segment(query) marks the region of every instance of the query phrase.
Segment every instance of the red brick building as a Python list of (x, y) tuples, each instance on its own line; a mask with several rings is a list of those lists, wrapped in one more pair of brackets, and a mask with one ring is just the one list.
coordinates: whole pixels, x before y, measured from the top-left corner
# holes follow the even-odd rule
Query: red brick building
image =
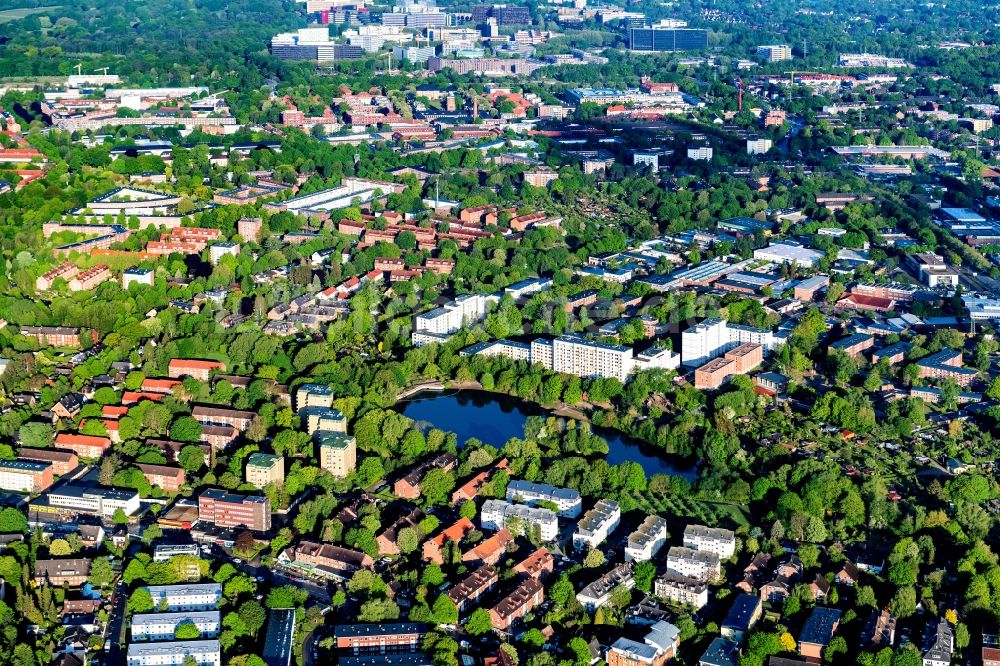
[(182, 468), (163, 465), (137, 463), (136, 466), (152, 486), (160, 488), (168, 492), (178, 492), (185, 481), (185, 472)]
[(170, 361), (168, 367), (168, 376), (172, 378), (193, 377), (202, 381), (207, 381), (210, 379), (212, 372), (224, 371), (226, 366), (222, 363), (217, 361), (210, 361), (194, 359), (183, 359), (175, 358)]
[(93, 459), (100, 458), (107, 450), (111, 445), (111, 441), (108, 437), (84, 435), (73, 433), (58, 433), (55, 439), (55, 447), (72, 451), (82, 458), (89, 458)]
[(198, 521), (225, 528), (244, 527), (256, 531), (268, 531), (271, 526), (271, 510), (270, 501), (265, 497), (232, 494), (220, 489), (210, 489), (203, 492), (198, 499)]
[(76, 453), (69, 451), (61, 451), (49, 449), (21, 448), (18, 455), (19, 459), (41, 462), (46, 462), (50, 463), (52, 467), (52, 471), (55, 476), (62, 476), (79, 466), (79, 459)]
[(521, 582), (518, 587), (489, 611), (494, 629), (506, 631), (519, 619), (523, 617), (541, 603), (544, 599), (543, 587), (540, 581), (532, 577)]

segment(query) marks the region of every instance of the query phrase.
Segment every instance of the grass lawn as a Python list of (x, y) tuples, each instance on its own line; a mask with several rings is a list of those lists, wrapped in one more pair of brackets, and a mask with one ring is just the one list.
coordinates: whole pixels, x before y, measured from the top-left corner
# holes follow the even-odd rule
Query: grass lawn
[(735, 504), (671, 496), (663, 496), (647, 492), (633, 494), (639, 508), (645, 512), (677, 516), (696, 520), (710, 526), (716, 526), (737, 527), (749, 524), (745, 510), (740, 506)]
[(50, 6), (34, 8), (21, 8), (4, 10), (0, 10), (0, 24), (22, 19), (33, 14), (38, 14), (60, 9), (62, 7), (57, 5), (55, 6)]

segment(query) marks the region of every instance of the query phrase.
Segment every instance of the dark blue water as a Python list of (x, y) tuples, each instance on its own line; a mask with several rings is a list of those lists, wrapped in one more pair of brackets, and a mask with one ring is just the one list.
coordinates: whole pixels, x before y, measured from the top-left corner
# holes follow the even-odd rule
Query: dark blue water
[[(463, 391), (455, 394), (422, 393), (398, 406), (402, 414), (418, 422), (422, 422), (445, 431), (456, 432), (460, 447), (471, 437), (483, 442), (500, 448), (511, 438), (523, 438), (524, 421), (531, 415), (548, 415), (542, 408), (510, 398), (482, 392)], [(642, 466), (648, 477), (654, 474), (665, 474), (681, 476), (693, 481), (697, 474), (696, 468), (688, 463), (658, 453), (649, 446), (610, 430), (594, 428), (594, 432), (607, 441), (609, 449), (606, 459), (609, 464), (616, 465), (626, 461), (638, 462)]]

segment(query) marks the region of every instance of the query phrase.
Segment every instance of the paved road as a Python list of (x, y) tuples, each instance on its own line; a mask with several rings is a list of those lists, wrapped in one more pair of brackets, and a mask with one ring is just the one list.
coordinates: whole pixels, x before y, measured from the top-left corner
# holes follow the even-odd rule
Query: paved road
[(105, 636), (105, 657), (102, 666), (125, 666), (126, 662), (125, 632), (125, 614), (127, 602), (127, 590), (123, 582), (119, 582), (112, 595), (112, 608)]

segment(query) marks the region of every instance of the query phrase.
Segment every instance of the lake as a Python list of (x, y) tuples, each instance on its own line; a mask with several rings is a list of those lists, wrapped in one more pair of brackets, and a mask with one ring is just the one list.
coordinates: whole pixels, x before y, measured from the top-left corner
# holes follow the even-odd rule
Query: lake
[[(523, 438), (524, 421), (531, 415), (547, 416), (548, 412), (540, 407), (513, 398), (477, 391), (462, 391), (448, 394), (433, 392), (420, 393), (395, 407), (401, 413), (419, 423), (456, 433), (460, 447), (470, 438), (474, 437), (485, 443), (501, 448), (511, 437)], [(627, 461), (639, 462), (648, 476), (659, 474), (682, 476), (693, 482), (697, 475), (695, 466), (682, 460), (658, 453), (649, 446), (614, 431), (593, 427), (593, 431), (607, 441), (609, 449), (606, 459), (609, 464), (615, 465)]]

